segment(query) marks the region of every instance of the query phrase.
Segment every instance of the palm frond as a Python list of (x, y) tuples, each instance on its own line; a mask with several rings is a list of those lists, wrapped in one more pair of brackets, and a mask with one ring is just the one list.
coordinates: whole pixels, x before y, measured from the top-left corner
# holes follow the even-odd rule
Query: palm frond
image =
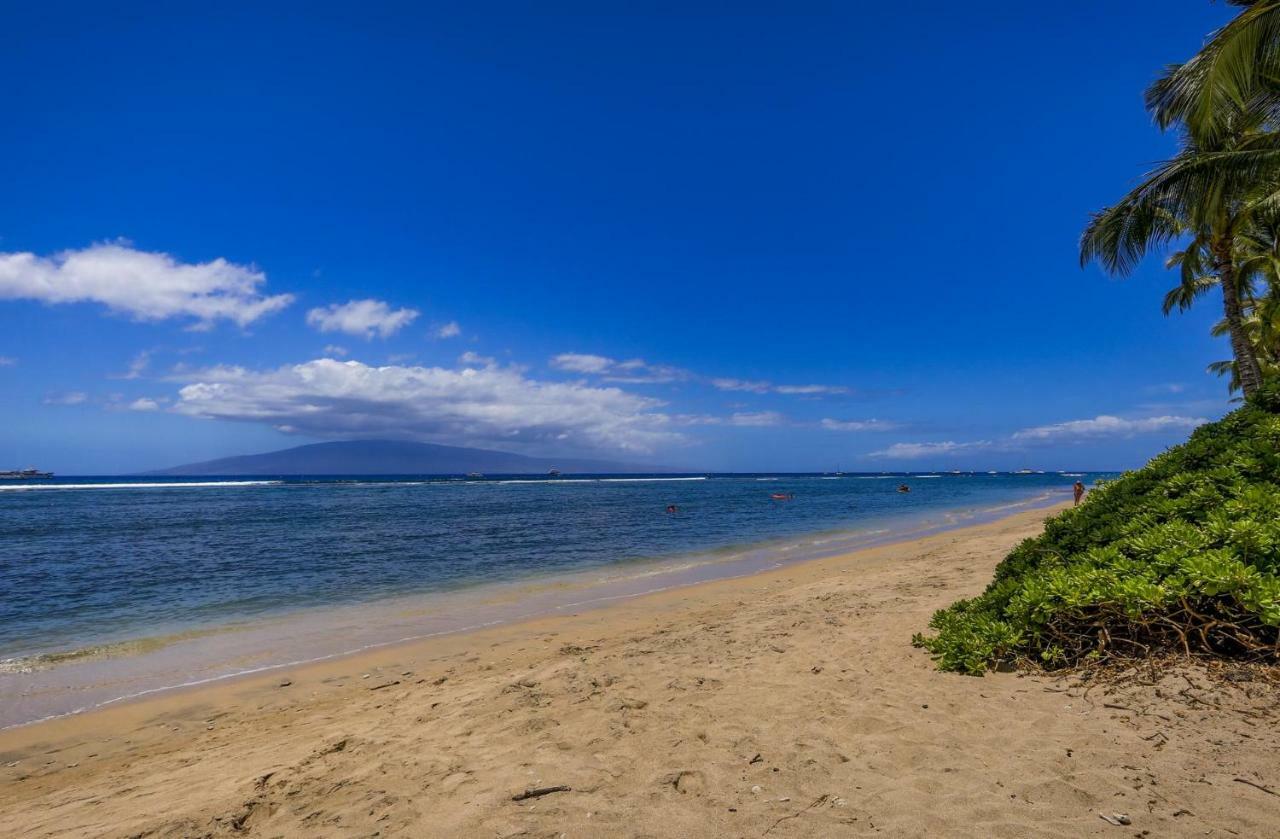
[(1211, 35), (1197, 55), (1187, 62), (1167, 67), (1165, 73), (1146, 91), (1146, 104), (1159, 126), (1164, 129), (1183, 123), (1198, 137), (1216, 138), (1230, 132), (1225, 123), (1233, 111), (1245, 110), (1271, 117), (1280, 105), (1280, 0), (1241, 0), (1230, 3), (1243, 9), (1237, 17)]
[(1187, 279), (1166, 293), (1163, 303), (1163, 313), (1168, 316), (1175, 308), (1181, 311), (1185, 311), (1191, 308), (1195, 300), (1218, 285), (1218, 277), (1209, 275), (1201, 275)]

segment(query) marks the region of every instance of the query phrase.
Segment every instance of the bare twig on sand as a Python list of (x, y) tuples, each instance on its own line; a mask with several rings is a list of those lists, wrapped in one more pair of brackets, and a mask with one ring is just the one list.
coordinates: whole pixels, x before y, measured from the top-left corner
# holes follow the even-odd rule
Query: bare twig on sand
[(1280, 797), (1280, 793), (1265, 786), (1244, 778), (1238, 777), (1234, 777), (1234, 781), (1248, 785), (1258, 789), (1270, 795)]
[(557, 785), (555, 786), (528, 789), (523, 792), (516, 795), (512, 796), (512, 801), (518, 802), (554, 793), (571, 791), (571, 787), (564, 785)]

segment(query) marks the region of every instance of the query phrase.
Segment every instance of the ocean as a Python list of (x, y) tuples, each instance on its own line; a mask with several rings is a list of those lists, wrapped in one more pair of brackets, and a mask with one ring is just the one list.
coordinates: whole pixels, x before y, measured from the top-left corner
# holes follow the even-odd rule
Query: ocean
[(580, 608), (657, 589), (740, 574), (983, 520), (1068, 498), (1075, 479), (1091, 483), (1105, 474), (924, 473), (823, 475), (777, 474), (436, 478), (394, 476), (218, 479), (70, 478), (0, 487), (0, 728), (93, 707), (122, 698), (533, 615)]

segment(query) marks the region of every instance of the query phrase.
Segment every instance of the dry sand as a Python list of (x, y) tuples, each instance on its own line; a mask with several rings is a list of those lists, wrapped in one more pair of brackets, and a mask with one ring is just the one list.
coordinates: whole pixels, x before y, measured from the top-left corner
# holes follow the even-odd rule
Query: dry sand
[[(796, 837), (801, 836), (1280, 836), (1280, 780), (1275, 693), (1261, 673), (1232, 672), (1237, 681), (1212, 683), (1195, 667), (1170, 668), (1159, 682), (1110, 692), (1063, 679), (1005, 673), (976, 678), (941, 673), (908, 641), (937, 607), (982, 590), (1001, 555), (1038, 531), (1044, 511), (905, 543), (628, 601), (603, 609), (403, 646), (304, 668), (187, 691), (0, 733), (0, 836)], [(517, 803), (511, 797), (529, 788), (570, 787)]]

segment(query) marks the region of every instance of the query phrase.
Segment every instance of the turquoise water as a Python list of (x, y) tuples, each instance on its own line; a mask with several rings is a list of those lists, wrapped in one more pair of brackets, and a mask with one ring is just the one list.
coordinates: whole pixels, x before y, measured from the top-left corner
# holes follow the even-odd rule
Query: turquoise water
[[(1014, 506), (1066, 500), (1075, 479), (1091, 483), (1102, 474), (927, 474), (906, 475), (721, 475), (464, 479), (432, 478), (182, 479), (80, 478), (0, 488), (0, 703), (1, 726), (122, 696), (474, 625), (565, 606), (532, 593), (541, 582), (571, 578), (587, 601), (740, 573), (995, 515)], [(501, 587), (505, 606), (498, 610), (482, 599)]]

